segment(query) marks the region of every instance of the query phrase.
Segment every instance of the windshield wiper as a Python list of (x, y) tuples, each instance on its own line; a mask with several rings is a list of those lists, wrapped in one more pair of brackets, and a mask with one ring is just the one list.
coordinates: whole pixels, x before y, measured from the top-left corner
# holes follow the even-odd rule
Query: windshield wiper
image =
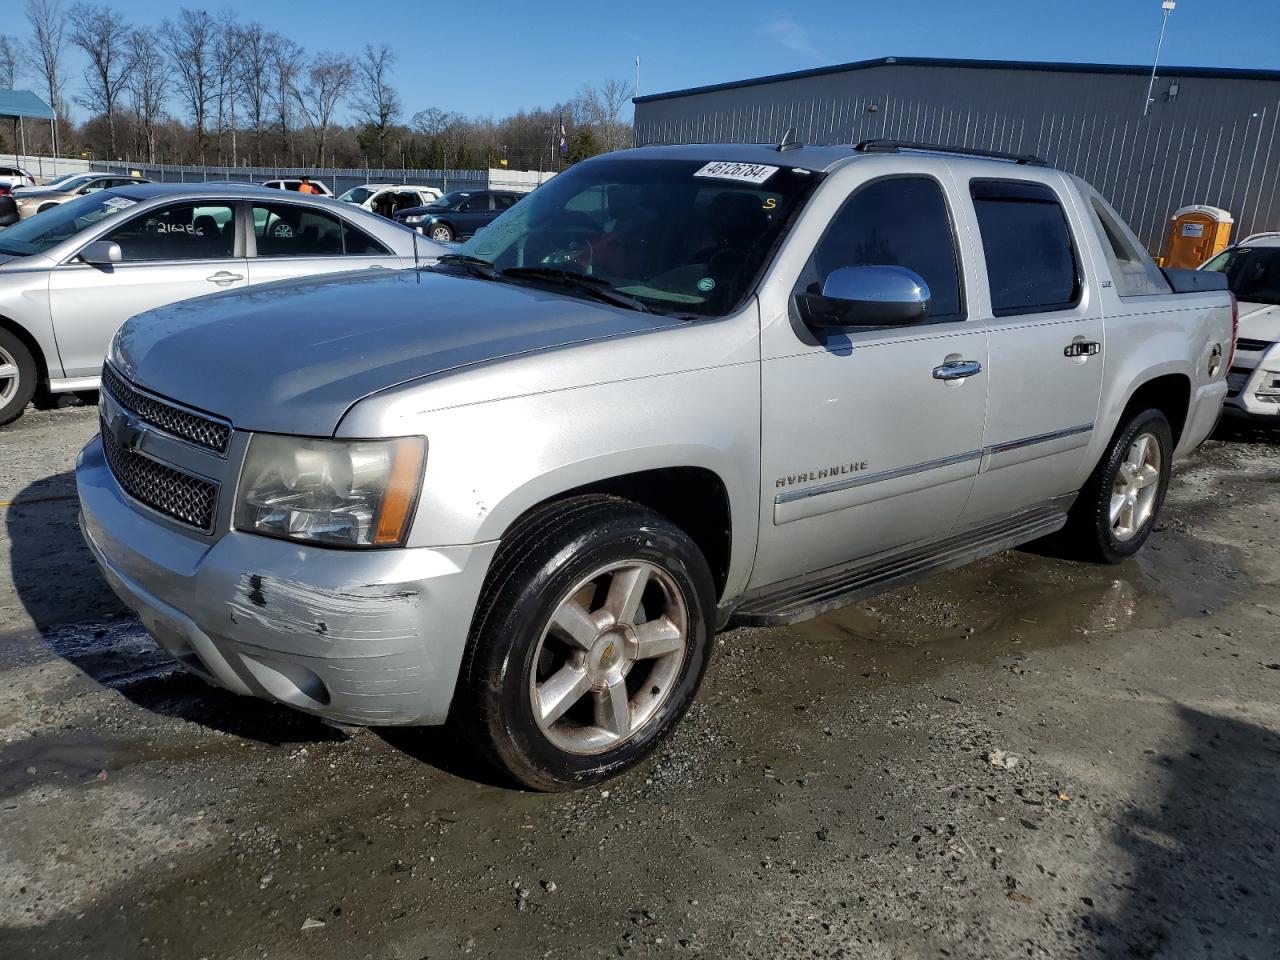
[(527, 279), (556, 283), (576, 288), (599, 300), (618, 306), (646, 313), (654, 312), (649, 306), (637, 298), (618, 291), (606, 280), (575, 271), (552, 267), (513, 267), (501, 271), (501, 276), (516, 280)]
[(458, 265), (473, 275), (488, 280), (501, 280), (501, 274), (494, 267), (492, 263), (481, 258), (463, 254), (450, 253), (439, 256), (436, 260), (437, 264)]

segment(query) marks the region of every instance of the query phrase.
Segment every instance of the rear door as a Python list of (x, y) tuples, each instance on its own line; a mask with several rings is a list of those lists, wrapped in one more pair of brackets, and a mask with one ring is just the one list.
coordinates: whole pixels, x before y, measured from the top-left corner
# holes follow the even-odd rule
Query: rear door
[(1086, 462), (1097, 415), (1104, 368), (1104, 321), (1087, 240), (1090, 228), (1071, 201), (1064, 177), (1056, 172), (1022, 172), (1005, 177), (991, 177), (986, 169), (982, 175), (960, 178), (960, 191), (980, 242), (986, 271), (978, 285), (977, 308), (988, 333), (990, 356), (989, 400), (981, 469), (961, 523), (969, 524), (1007, 515), (1078, 490), (1092, 465)]
[(282, 200), (277, 201), (257, 201), (247, 204), (249, 215), (249, 282), (255, 284), (282, 279), (369, 268), (398, 268), (404, 265), (397, 256), (373, 236), (328, 211)]
[(75, 258), (52, 269), (50, 276), (50, 305), (53, 324), (65, 375), (70, 378), (96, 375), (100, 371), (111, 337), (126, 320), (153, 307), (242, 286), (248, 281), (243, 249), (237, 244), (232, 201), (203, 201), (168, 204), (134, 217), (98, 239), (118, 243), (123, 261), (109, 266), (88, 265)]

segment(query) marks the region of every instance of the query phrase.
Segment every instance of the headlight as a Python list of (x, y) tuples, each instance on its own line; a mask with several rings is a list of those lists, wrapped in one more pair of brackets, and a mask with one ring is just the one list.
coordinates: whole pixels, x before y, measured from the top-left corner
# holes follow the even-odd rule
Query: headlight
[(410, 215), (403, 218), (403, 222), (407, 224), (416, 224), (421, 222), (426, 219), (425, 215)]
[(420, 436), (387, 440), (325, 440), (258, 434), (252, 436), (238, 488), (234, 522), (235, 529), (280, 538), (345, 547), (397, 546), (404, 543), (420, 487), (427, 443)]

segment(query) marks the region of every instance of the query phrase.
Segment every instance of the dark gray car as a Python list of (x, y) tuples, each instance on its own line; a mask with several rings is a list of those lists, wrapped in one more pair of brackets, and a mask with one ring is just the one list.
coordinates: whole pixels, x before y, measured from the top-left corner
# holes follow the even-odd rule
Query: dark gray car
[(517, 192), (485, 189), (466, 189), (449, 192), (433, 203), (396, 212), (396, 221), (412, 228), (439, 242), (446, 242), (470, 237), (516, 203), (524, 195)]

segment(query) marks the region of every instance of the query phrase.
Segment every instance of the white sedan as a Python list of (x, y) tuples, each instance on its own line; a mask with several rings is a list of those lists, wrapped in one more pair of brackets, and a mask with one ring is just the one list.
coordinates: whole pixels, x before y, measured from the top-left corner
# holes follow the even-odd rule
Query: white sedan
[(433, 187), (407, 184), (373, 183), (355, 187), (340, 195), (338, 199), (391, 219), (399, 211), (426, 205), (441, 197), (441, 191)]
[(1200, 269), (1225, 272), (1229, 287), (1238, 300), (1239, 322), (1235, 356), (1228, 374), (1229, 391), (1224, 406), (1225, 413), (1280, 425), (1280, 233), (1267, 233), (1249, 237), (1219, 254)]

